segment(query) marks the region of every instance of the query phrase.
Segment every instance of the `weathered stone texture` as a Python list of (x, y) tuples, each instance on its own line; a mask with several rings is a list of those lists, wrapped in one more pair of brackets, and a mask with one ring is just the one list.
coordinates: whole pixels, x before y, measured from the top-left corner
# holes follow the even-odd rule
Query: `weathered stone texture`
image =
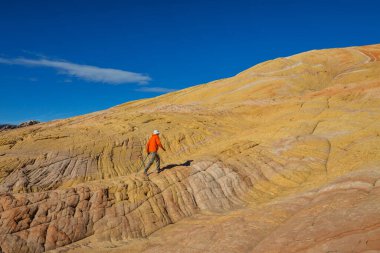
[[(232, 77), (178, 91), (155, 98), (126, 103), (100, 112), (0, 132), (0, 246), (2, 252), (90, 252), (332, 252), (369, 252), (380, 249), (379, 215), (380, 155), (380, 45), (313, 51), (262, 63)], [(160, 152), (165, 170), (159, 174), (153, 171), (147, 179), (141, 172), (145, 143), (153, 129), (160, 129), (167, 152)]]

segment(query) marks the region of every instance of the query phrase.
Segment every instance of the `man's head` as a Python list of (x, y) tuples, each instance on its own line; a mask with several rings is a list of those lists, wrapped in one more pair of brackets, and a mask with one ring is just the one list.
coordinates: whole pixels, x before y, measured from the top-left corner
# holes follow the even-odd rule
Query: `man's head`
[(157, 130), (154, 130), (153, 133), (155, 135), (157, 135), (161, 133)]

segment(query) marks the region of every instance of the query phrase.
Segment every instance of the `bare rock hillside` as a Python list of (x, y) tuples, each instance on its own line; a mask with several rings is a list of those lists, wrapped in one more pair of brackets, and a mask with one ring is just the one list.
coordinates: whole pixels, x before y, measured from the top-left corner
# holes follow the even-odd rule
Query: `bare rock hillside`
[[(153, 98), (131, 102), (90, 114), (0, 132), (0, 252), (272, 252), (375, 252), (380, 246), (380, 44), (368, 46), (312, 51), (259, 64), (233, 77), (215, 81)], [(143, 176), (141, 166), (145, 157), (144, 146), (153, 129), (159, 129), (166, 152), (160, 151), (164, 170), (159, 175), (152, 168), (149, 178)]]

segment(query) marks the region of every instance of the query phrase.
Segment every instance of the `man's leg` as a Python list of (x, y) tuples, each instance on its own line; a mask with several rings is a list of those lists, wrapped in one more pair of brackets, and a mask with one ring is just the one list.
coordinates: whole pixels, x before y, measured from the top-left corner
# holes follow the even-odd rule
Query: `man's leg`
[(146, 175), (148, 170), (155, 160), (155, 153), (153, 152), (149, 154), (149, 158), (148, 162), (145, 167), (144, 170), (144, 172)]
[(156, 163), (156, 169), (159, 174), (160, 171), (160, 158), (158, 154), (156, 153), (155, 159)]

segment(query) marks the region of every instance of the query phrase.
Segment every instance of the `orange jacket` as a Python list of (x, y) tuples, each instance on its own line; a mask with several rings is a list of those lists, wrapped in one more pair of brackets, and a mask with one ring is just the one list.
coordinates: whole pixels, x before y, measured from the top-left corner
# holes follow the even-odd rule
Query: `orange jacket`
[(160, 141), (160, 139), (158, 135), (152, 135), (146, 145), (146, 149), (147, 153), (156, 152), (157, 152), (159, 147), (162, 147), (160, 148), (164, 149)]

